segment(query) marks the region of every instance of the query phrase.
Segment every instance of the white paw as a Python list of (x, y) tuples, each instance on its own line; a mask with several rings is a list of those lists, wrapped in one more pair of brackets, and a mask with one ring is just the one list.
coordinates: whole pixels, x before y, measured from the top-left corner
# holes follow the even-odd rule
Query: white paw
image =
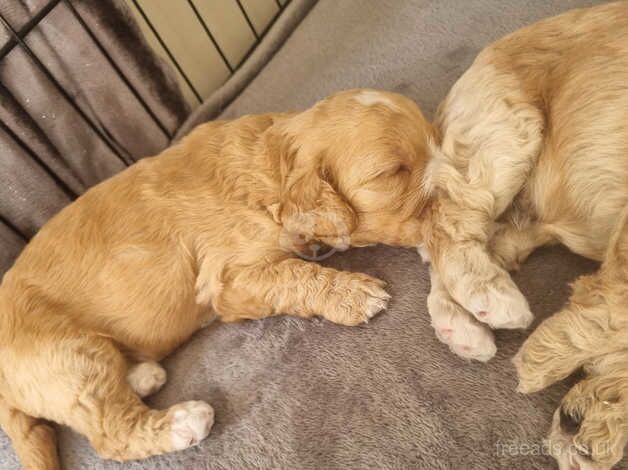
[(173, 450), (181, 450), (197, 444), (205, 438), (209, 433), (214, 421), (214, 412), (212, 407), (207, 403), (200, 401), (188, 401), (172, 407), (174, 411), (171, 426), (171, 435)]
[(391, 296), (385, 291), (382, 288), (381, 291), (372, 296), (367, 300), (366, 304), (365, 313), (367, 320), (373, 317), (380, 312), (386, 309), (389, 300)]
[(450, 298), (439, 293), (431, 293), (428, 297), (428, 309), (432, 318), (432, 325), (439, 340), (446, 344), (452, 352), (463, 358), (486, 362), (495, 356), (497, 350), (492, 333), (488, 327), (479, 323), (467, 312)]
[(488, 324), (493, 329), (502, 328), (506, 329), (525, 328), (532, 322), (533, 316), (525, 298), (514, 283), (507, 272), (500, 269), (493, 272), (485, 273), (480, 277), (476, 274), (463, 274), (459, 280), (451, 279), (450, 291), (458, 303), (465, 309), (473, 314), (478, 321)]
[(165, 383), (167, 379), (167, 375), (165, 370), (162, 366), (155, 362), (142, 362), (131, 367), (127, 375), (127, 382), (140, 397), (146, 397), (158, 391)]

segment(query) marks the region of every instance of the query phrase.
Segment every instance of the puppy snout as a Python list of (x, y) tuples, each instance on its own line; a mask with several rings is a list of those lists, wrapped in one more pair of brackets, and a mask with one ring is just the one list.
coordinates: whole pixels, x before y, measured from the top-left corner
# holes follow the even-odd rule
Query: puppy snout
[(577, 416), (574, 416), (561, 407), (560, 412), (560, 427), (563, 432), (570, 435), (574, 435), (577, 434), (580, 428), (582, 421), (581, 417)]

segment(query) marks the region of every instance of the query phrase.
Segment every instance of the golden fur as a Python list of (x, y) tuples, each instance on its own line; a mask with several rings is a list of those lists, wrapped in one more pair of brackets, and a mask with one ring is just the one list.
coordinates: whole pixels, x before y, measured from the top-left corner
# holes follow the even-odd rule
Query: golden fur
[(303, 113), (258, 115), (207, 123), (157, 157), (147, 158), (93, 188), (53, 218), (35, 236), (3, 279), (0, 295), (0, 423), (13, 442), (23, 464), (28, 469), (58, 468), (53, 431), (42, 419), (64, 424), (85, 435), (102, 457), (120, 460), (135, 459), (188, 447), (206, 436), (213, 422), (213, 409), (205, 402), (184, 402), (162, 411), (149, 409), (140, 398), (157, 390), (167, 379), (158, 362), (214, 316), (226, 322), (285, 314), (309, 317), (316, 314), (341, 325), (357, 325), (384, 308), (389, 297), (381, 281), (364, 274), (338, 271), (298, 258), (311, 240), (320, 240), (338, 249), (381, 242), (394, 245), (415, 246), (418, 241), (418, 214), (425, 201), (421, 186), (426, 157), (426, 139), (432, 133), (413, 102), (396, 94), (357, 89), (332, 96)]
[(550, 243), (563, 243), (574, 252), (604, 262), (600, 272), (577, 281), (569, 306), (543, 323), (524, 345), (515, 360), (520, 379), (520, 391), (529, 392), (541, 389), (584, 365), (591, 375), (566, 396), (562, 411), (578, 418), (580, 426), (570, 434), (554, 424), (550, 442), (562, 469), (607, 469), (620, 460), (628, 437), (628, 353), (628, 232), (623, 215), (628, 208), (628, 2), (619, 2), (586, 9), (576, 10), (540, 22), (516, 32), (487, 47), (453, 87), (436, 115), (437, 140), (431, 145), (424, 185), (431, 197), (422, 214), (422, 243), (419, 251), (432, 262), (432, 289), (427, 303), (438, 337), (462, 357), (486, 361), (497, 352), (490, 328), (526, 328), (533, 319), (529, 307), (506, 271), (517, 267), (536, 247)]

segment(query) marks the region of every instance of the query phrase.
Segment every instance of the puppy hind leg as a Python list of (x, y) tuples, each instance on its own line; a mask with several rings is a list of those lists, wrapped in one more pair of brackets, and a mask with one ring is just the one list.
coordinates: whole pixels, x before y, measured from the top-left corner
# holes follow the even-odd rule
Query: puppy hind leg
[(11, 407), (0, 397), (0, 424), (5, 432), (9, 437), (23, 467), (29, 470), (60, 470), (60, 465), (57, 450), (55, 431), (49, 424), (42, 420), (31, 417), (16, 409)]
[[(15, 371), (6, 377), (12, 391), (11, 400), (17, 407), (29, 414), (41, 416), (66, 425), (85, 435), (101, 457), (117, 460), (139, 459), (167, 452), (183, 449), (197, 443), (207, 436), (213, 423), (213, 410), (207, 403), (195, 401), (181, 403), (164, 410), (154, 410), (147, 407), (127, 381), (127, 360), (111, 341), (105, 338), (83, 335), (68, 337), (67, 331), (62, 339), (53, 338), (47, 343), (40, 343), (28, 354), (13, 355)], [(25, 375), (24, 370), (33, 371)]]

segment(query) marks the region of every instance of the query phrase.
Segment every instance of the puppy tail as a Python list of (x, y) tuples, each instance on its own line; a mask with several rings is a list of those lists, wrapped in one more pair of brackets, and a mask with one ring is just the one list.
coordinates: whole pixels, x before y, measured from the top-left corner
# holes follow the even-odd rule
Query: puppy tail
[(44, 421), (27, 415), (16, 409), (9, 407), (5, 401), (0, 396), (0, 425), (10, 439), (24, 469), (29, 470), (60, 470), (60, 465), (57, 450), (55, 433), (52, 427)]

